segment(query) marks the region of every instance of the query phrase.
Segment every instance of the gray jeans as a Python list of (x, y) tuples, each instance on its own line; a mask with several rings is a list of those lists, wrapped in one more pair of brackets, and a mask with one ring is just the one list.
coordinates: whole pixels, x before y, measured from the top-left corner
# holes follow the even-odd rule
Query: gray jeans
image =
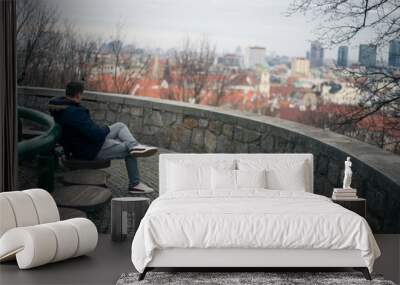
[(125, 161), (127, 171), (129, 180), (129, 188), (138, 184), (140, 180), (137, 159), (130, 154), (130, 150), (139, 143), (137, 141), (133, 136), (130, 131), (124, 123), (119, 122), (109, 126), (110, 132), (106, 138), (106, 139), (96, 158), (99, 159), (124, 159)]

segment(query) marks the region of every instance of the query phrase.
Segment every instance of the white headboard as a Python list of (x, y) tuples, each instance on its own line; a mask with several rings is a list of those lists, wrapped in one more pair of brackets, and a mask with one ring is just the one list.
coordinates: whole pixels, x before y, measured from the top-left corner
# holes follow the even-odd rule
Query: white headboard
[(271, 158), (278, 159), (281, 157), (283, 159), (292, 159), (295, 161), (304, 161), (306, 165), (308, 170), (306, 174), (306, 177), (308, 181), (306, 191), (313, 193), (313, 155), (308, 153), (304, 154), (274, 154), (270, 153), (266, 154), (219, 154), (212, 153), (200, 154), (190, 153), (192, 154), (173, 153), (175, 154), (161, 154), (159, 157), (159, 194), (161, 195), (166, 192), (167, 174), (167, 162), (176, 160), (183, 161), (181, 160), (196, 161), (206, 161), (211, 164), (219, 160), (224, 160), (224, 161), (232, 159), (232, 161), (242, 158), (266, 159)]

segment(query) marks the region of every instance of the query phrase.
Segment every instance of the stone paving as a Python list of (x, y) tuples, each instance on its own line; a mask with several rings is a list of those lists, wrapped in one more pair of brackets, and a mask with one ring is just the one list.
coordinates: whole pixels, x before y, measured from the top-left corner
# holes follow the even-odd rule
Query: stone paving
[[(111, 162), (111, 167), (103, 170), (110, 174), (110, 177), (108, 181), (108, 187), (113, 191), (113, 197), (123, 197), (129, 195), (127, 191), (128, 179), (124, 160), (115, 160)], [(141, 180), (146, 184), (156, 191), (146, 196), (154, 200), (158, 195), (158, 168), (159, 154), (153, 156), (145, 158), (139, 158), (138, 161)], [(159, 149), (159, 153), (170, 153), (171, 151), (164, 149)]]
[[(103, 169), (105, 171), (110, 174), (107, 185), (108, 188), (112, 191), (113, 197), (119, 197), (130, 196), (127, 190), (128, 183), (128, 179), (124, 160), (113, 160), (109, 168)], [(138, 159), (139, 169), (142, 181), (156, 191), (147, 195), (143, 195), (153, 200), (158, 197), (158, 168), (159, 154), (150, 157)], [(34, 170), (35, 168), (35, 163), (31, 161), (27, 161), (20, 165), (19, 170), (19, 189), (22, 190), (37, 187), (37, 174)], [(89, 219), (91, 219), (96, 225), (99, 231), (99, 232), (106, 233), (110, 232), (110, 220), (111, 216), (110, 209), (110, 203), (108, 203), (106, 207), (103, 209), (87, 213)], [(58, 179), (66, 169), (59, 168), (56, 173), (56, 180), (55, 187), (56, 189), (63, 186)], [(170, 153), (171, 151), (164, 149), (159, 149), (159, 153)], [(128, 223), (129, 222), (132, 217), (129, 217)]]
[[(112, 192), (114, 197), (119, 197), (132, 196), (127, 192), (128, 178), (124, 160), (113, 160), (109, 168), (103, 170), (110, 174), (107, 185)], [(153, 193), (139, 196), (144, 196), (153, 200), (158, 197), (158, 168), (159, 154), (145, 158), (138, 158), (138, 164), (142, 182), (143, 182), (154, 189)], [(99, 231), (99, 232), (110, 233), (111, 207), (110, 203), (101, 211), (92, 213), (88, 213), (88, 217), (95, 223)], [(164, 149), (159, 149), (159, 153), (170, 153), (171, 151)], [(133, 225), (131, 214), (128, 217), (128, 225)], [(128, 227), (128, 237), (131, 237), (132, 233), (129, 226)]]

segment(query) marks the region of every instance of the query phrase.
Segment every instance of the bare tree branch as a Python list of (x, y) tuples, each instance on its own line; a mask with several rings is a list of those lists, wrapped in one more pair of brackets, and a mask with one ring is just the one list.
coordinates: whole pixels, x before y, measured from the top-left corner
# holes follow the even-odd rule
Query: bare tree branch
[(400, 26), (400, 2), (393, 0), (299, 0), (294, 0), (291, 4), (287, 12), (288, 16), (298, 13), (318, 15), (319, 21), (318, 28), (316, 32), (320, 40), (329, 45), (334, 45), (346, 43), (357, 37), (362, 33), (369, 32), (372, 37), (371, 42), (378, 44), (386, 43), (393, 39), (395, 39), (399, 36)]
[[(394, 39), (400, 39), (400, 1), (394, 0), (294, 0), (288, 11), (289, 16), (297, 13), (317, 15), (320, 20), (317, 32), (319, 39), (328, 45), (346, 44), (366, 33), (368, 33), (372, 43), (380, 47), (387, 45)], [(346, 132), (364, 129), (371, 130), (378, 138), (375, 143), (381, 147), (387, 144), (388, 136), (395, 135), (400, 129), (400, 72), (388, 67), (374, 67), (372, 68), (349, 68), (336, 71), (351, 80), (361, 93), (362, 99), (358, 106), (345, 109), (331, 118), (330, 127), (337, 131)], [(380, 118), (378, 127), (376, 118)], [(389, 141), (389, 143), (399, 145), (395, 142)]]
[(193, 100), (194, 103), (199, 103), (202, 93), (202, 91), (206, 89), (208, 84), (211, 68), (215, 59), (215, 47), (211, 47), (211, 46), (207, 39), (203, 38), (198, 44), (192, 43), (190, 39), (186, 38), (184, 41), (182, 49), (175, 53), (175, 65), (178, 75), (178, 80), (177, 84), (180, 92), (179, 97), (180, 100), (185, 101)]

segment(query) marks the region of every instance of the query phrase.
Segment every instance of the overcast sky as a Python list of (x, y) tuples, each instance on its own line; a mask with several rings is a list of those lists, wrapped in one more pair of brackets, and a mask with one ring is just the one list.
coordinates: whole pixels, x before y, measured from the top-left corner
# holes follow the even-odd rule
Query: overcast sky
[[(117, 23), (123, 23), (125, 42), (133, 42), (140, 47), (149, 48), (159, 47), (164, 49), (179, 47), (185, 37), (197, 38), (205, 36), (216, 46), (219, 52), (232, 52), (239, 46), (243, 49), (249, 46), (257, 45), (266, 47), (268, 55), (274, 52), (280, 55), (297, 56), (304, 56), (309, 48), (310, 41), (314, 39), (313, 34), (315, 23), (308, 22), (306, 18), (302, 16), (287, 17), (283, 15), (291, 0), (112, 0), (45, 0), (59, 5), (63, 18), (70, 20), (83, 34), (100, 35), (106, 39), (110, 37)], [(336, 57), (336, 49), (325, 53), (330, 57)], [(352, 57), (356, 56), (357, 47), (352, 47), (351, 51)]]

